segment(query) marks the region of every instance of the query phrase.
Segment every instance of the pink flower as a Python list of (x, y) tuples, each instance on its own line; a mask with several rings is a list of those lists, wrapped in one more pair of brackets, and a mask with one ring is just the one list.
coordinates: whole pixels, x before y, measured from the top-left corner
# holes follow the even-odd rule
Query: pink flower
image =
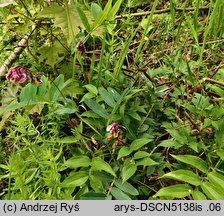
[(107, 126), (106, 131), (111, 133), (114, 132), (118, 132), (120, 129), (119, 125), (115, 122), (113, 122), (113, 123)]
[(10, 69), (6, 75), (6, 79), (14, 83), (18, 82), (20, 83), (24, 83), (29, 77), (29, 75), (26, 69), (20, 66), (15, 66), (11, 68)]
[(82, 41), (81, 39), (80, 39), (77, 44), (76, 47), (78, 53), (80, 54), (84, 54), (86, 50), (85, 46)]

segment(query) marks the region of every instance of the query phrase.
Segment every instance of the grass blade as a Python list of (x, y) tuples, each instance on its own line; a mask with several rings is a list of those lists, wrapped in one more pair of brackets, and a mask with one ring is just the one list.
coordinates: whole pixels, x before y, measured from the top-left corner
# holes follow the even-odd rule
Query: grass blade
[(114, 78), (116, 81), (118, 77), (120, 72), (123, 65), (123, 63), (128, 52), (130, 44), (132, 41), (138, 30), (138, 28), (136, 28), (136, 30), (132, 32), (131, 36), (129, 38), (125, 44), (119, 57), (119, 59), (114, 69), (113, 75), (114, 73)]
[(139, 56), (141, 52), (144, 42), (144, 40), (147, 34), (149, 26), (150, 26), (153, 16), (155, 10), (158, 3), (158, 0), (155, 0), (150, 14), (148, 18), (148, 19), (144, 32), (143, 32), (141, 40), (136, 53), (135, 58), (135, 62), (138, 58), (139, 60)]
[(94, 22), (91, 27), (91, 31), (93, 31), (105, 21), (107, 17), (109, 12), (110, 12), (112, 4), (112, 0), (109, 0), (106, 5), (100, 16), (98, 16)]
[(119, 1), (115, 1), (117, 2), (115, 3), (107, 17), (107, 18), (109, 21), (114, 19), (114, 17), (118, 11), (122, 2), (122, 0), (117, 0)]
[(79, 5), (76, 6), (77, 10), (77, 11), (82, 22), (88, 33), (89, 31), (90, 33), (91, 29), (88, 19), (86, 15), (82, 9)]

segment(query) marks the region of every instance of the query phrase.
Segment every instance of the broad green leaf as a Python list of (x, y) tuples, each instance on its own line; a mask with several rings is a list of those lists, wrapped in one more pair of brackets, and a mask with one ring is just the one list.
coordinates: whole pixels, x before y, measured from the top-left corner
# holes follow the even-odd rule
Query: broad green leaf
[(128, 111), (128, 115), (140, 122), (141, 120), (141, 116), (136, 112), (138, 111), (130, 110)]
[(144, 151), (139, 151), (135, 153), (132, 159), (135, 159), (133, 160), (138, 159), (139, 159), (147, 157), (151, 156), (150, 155), (148, 152)]
[(66, 114), (70, 114), (74, 113), (78, 111), (76, 108), (72, 108), (62, 107), (64, 108), (60, 108), (55, 111), (55, 114), (62, 115)]
[(146, 138), (139, 138), (141, 139), (137, 139), (132, 142), (130, 146), (130, 150), (133, 151), (135, 151), (139, 149), (145, 145), (152, 141), (152, 139)]
[(224, 176), (219, 173), (215, 172), (217, 171), (213, 171), (209, 173), (208, 174), (208, 178), (210, 183), (211, 183), (221, 190), (224, 191)]
[(131, 151), (129, 147), (125, 146), (124, 146), (119, 150), (117, 159), (119, 160), (121, 158), (130, 154), (131, 154), (132, 151)]
[(224, 200), (224, 194), (222, 190), (220, 190), (220, 188), (215, 187), (215, 186), (208, 182), (203, 182), (201, 185), (201, 187), (204, 193), (212, 200)]
[(42, 84), (38, 87), (37, 94), (39, 98), (45, 98), (45, 96), (48, 90), (47, 84), (45, 83), (49, 82), (47, 80), (47, 76), (46, 78), (43, 74), (43, 76), (41, 76)]
[(160, 178), (165, 178), (174, 179), (180, 181), (181, 181), (197, 186), (201, 184), (201, 180), (200, 179), (194, 172), (187, 170), (175, 170), (177, 171), (173, 171), (165, 174)]
[(58, 76), (51, 84), (51, 86), (49, 90), (49, 101), (53, 102), (56, 101), (61, 93), (62, 87), (63, 89), (64, 81), (64, 77), (62, 74)]
[(178, 184), (174, 185), (162, 188), (153, 196), (154, 198), (157, 197), (168, 197), (179, 198), (183, 198), (191, 194), (192, 190), (192, 187), (190, 185), (186, 184)]
[[(134, 95), (141, 92), (146, 91), (142, 88), (143, 89), (134, 88), (130, 88), (130, 93), (124, 97), (127, 99), (129, 99), (133, 97), (133, 95)], [(144, 113), (146, 113), (145, 110)]]
[(129, 164), (131, 163), (127, 164), (123, 167), (122, 172), (122, 182), (123, 182), (127, 181), (130, 177), (134, 175), (137, 170), (137, 165), (135, 164)]
[(108, 87), (107, 90), (110, 95), (113, 96), (114, 100), (117, 101), (120, 99), (121, 95), (114, 89), (110, 87)]
[(47, 7), (40, 11), (37, 15), (37, 17), (51, 18), (55, 18), (57, 14), (58, 13), (62, 13), (64, 11), (63, 7), (62, 7), (57, 4), (51, 4), (51, 6)]
[(148, 166), (146, 170), (146, 176), (150, 176), (155, 172), (155, 168), (157, 167), (153, 166)]
[(224, 120), (222, 117), (222, 119), (218, 121), (218, 127), (215, 133), (215, 141), (217, 146), (222, 147), (223, 145), (224, 135), (223, 130), (224, 132)]
[(102, 181), (98, 178), (93, 175), (90, 175), (89, 178), (91, 187), (92, 187), (95, 192), (99, 192), (99, 193), (104, 191), (104, 189)]
[(94, 3), (92, 3), (91, 6), (91, 13), (94, 19), (98, 18), (102, 13), (102, 9), (98, 4)]
[(103, 107), (93, 100), (88, 98), (85, 98), (84, 101), (89, 108), (94, 112), (96, 113), (103, 118), (107, 119), (108, 118), (108, 114), (107, 112)]
[(224, 149), (220, 148), (221, 149), (217, 149), (216, 152), (218, 156), (219, 156), (221, 160), (224, 160)]
[(39, 54), (38, 59), (40, 63), (43, 62), (43, 63), (52, 67), (52, 69), (54, 69), (56, 64), (60, 63), (64, 58), (65, 53), (67, 50), (57, 41), (55, 41), (52, 45), (46, 44), (42, 46), (41, 47), (38, 51)]
[(134, 151), (138, 150), (139, 149), (151, 141), (152, 141), (152, 139), (144, 138), (139, 138), (141, 139), (137, 139), (132, 142), (130, 146), (131, 147), (124, 146), (119, 150), (117, 159), (121, 159), (119, 158), (126, 156), (130, 154)]
[(151, 127), (147, 124), (145, 124), (141, 125), (138, 129), (138, 132), (141, 133), (147, 132), (147, 130)]
[[(67, 39), (68, 45), (70, 45), (74, 37), (74, 36), (78, 34), (80, 30), (79, 27), (84, 28), (85, 30), (85, 28), (77, 10), (77, 8), (75, 4), (68, 4), (64, 7), (60, 6), (56, 4), (53, 4), (49, 7), (45, 8), (37, 15), (38, 17), (53, 18), (55, 19), (54, 25), (57, 27), (61, 28), (62, 32), (63, 32)], [(86, 17), (88, 17), (88, 14), (86, 14)]]
[(106, 199), (106, 195), (103, 193), (89, 192), (86, 193), (80, 196), (80, 200), (104, 200)]
[(207, 200), (205, 195), (200, 191), (195, 189), (195, 190), (192, 191), (192, 196), (194, 200)]
[(208, 166), (206, 162), (200, 158), (196, 156), (190, 155), (172, 155), (171, 153), (171, 156), (177, 160), (193, 166), (194, 167), (200, 170), (201, 172), (206, 173), (208, 169)]
[(111, 193), (116, 200), (131, 200), (131, 198), (121, 190), (119, 188), (113, 187), (110, 192), (111, 192)]
[(30, 102), (24, 101), (22, 102), (9, 104), (4, 110), (4, 112), (11, 111), (25, 107), (28, 105), (34, 105), (37, 103), (35, 102)]
[(82, 9), (79, 5), (76, 5), (77, 10), (80, 18), (83, 24), (87, 31), (88, 32), (90, 32), (91, 28), (90, 27), (89, 21), (86, 15)]
[(112, 198), (113, 198), (111, 194), (109, 194), (108, 196), (107, 194), (106, 200), (112, 200)]
[(96, 95), (91, 92), (89, 92), (85, 94), (80, 101), (80, 103), (84, 102), (85, 98), (92, 99), (90, 98), (95, 98)]
[(199, 143), (199, 142), (194, 141), (192, 142), (188, 142), (187, 145), (196, 152), (198, 153), (198, 148), (200, 144)]
[(58, 142), (63, 143), (68, 143), (66, 144), (75, 143), (79, 140), (74, 136), (67, 136), (65, 137), (64, 137), (58, 140)]
[(95, 95), (99, 94), (98, 93), (98, 90), (97, 89), (94, 85), (90, 84), (86, 84), (88, 85), (84, 85), (84, 86), (87, 90)]
[(125, 111), (126, 107), (126, 103), (123, 103), (119, 108), (119, 113), (121, 116), (123, 118), (126, 112)]
[(111, 174), (112, 175), (116, 177), (116, 175), (114, 171), (108, 163), (107, 163), (102, 159), (98, 157), (94, 158), (93, 157), (91, 164), (92, 170), (95, 171), (102, 170), (106, 172)]
[(11, 168), (9, 167), (10, 165), (9, 166), (4, 164), (0, 164), (0, 168), (5, 170), (9, 170)]
[(98, 178), (104, 182), (112, 182), (114, 179), (115, 178), (108, 173), (99, 171), (94, 171), (94, 176)]
[(109, 0), (106, 5), (100, 16), (97, 17), (91, 27), (92, 32), (93, 31), (98, 27), (105, 21), (107, 16), (111, 9), (112, 4), (112, 0)]
[(75, 187), (83, 185), (87, 181), (89, 177), (89, 173), (85, 171), (78, 171), (80, 172), (75, 172), (71, 174), (67, 177), (64, 180), (61, 184), (61, 187)]
[(172, 139), (167, 139), (169, 140), (165, 140), (161, 141), (159, 145), (157, 146), (160, 146), (168, 148), (177, 147), (181, 147), (181, 143), (180, 145), (176, 140)]
[(36, 100), (37, 91), (37, 87), (33, 85), (30, 83), (28, 84), (22, 89), (19, 98), (20, 96), (20, 102), (26, 101), (27, 102), (36, 101), (37, 99)]
[(111, 96), (107, 91), (105, 88), (101, 87), (99, 89), (99, 93), (102, 98), (105, 102), (106, 103), (111, 107), (113, 108), (116, 104), (113, 97), (111, 97)]
[(158, 164), (160, 163), (156, 162), (150, 158), (145, 158), (141, 159), (137, 161), (136, 162), (137, 167), (138, 166), (142, 165), (143, 166), (149, 166), (160, 165)]
[(82, 195), (84, 195), (84, 194), (89, 192), (88, 186), (86, 185), (84, 185), (81, 187), (80, 188), (77, 192), (73, 198), (76, 200), (80, 200)]
[(122, 183), (123, 182), (119, 179), (116, 179), (114, 183), (115, 186), (124, 192), (134, 196), (140, 195), (139, 194), (138, 190), (129, 183), (127, 181)]
[(116, 105), (113, 110), (112, 113), (113, 114), (115, 114), (119, 108), (120, 108), (122, 103), (125, 101), (125, 96), (132, 90), (130, 88), (126, 88), (122, 93), (120, 97), (119, 98), (119, 99), (116, 103)]
[(65, 161), (64, 165), (67, 167), (75, 169), (75, 168), (82, 167), (88, 167), (91, 163), (91, 161), (89, 157), (82, 155), (84, 156), (75, 156), (71, 158), (66, 161)]
[[(222, 117), (220, 120), (216, 121), (212, 121), (212, 125), (215, 127), (216, 131), (218, 131), (219, 134), (219, 131), (223, 129), (224, 124), (224, 120)], [(217, 112), (216, 115), (220, 116), (220, 114), (218, 114), (219, 111), (217, 110), (215, 111)], [(221, 116), (223, 116), (222, 113), (221, 114)]]
[(88, 122), (88, 124), (92, 125), (93, 123), (93, 121), (89, 118), (96, 119), (94, 120), (101, 118), (100, 116), (91, 110), (87, 111), (86, 111), (80, 115), (82, 116), (80, 117), (88, 117), (84, 120)]
[(183, 145), (187, 143), (187, 137), (186, 136), (182, 136), (182, 134), (178, 131), (175, 129), (167, 129), (167, 132), (181, 144)]
[(3, 94), (2, 92), (1, 98), (0, 115), (1, 115), (5, 112), (4, 110), (7, 106), (11, 104), (11, 105), (19, 103), (18, 102), (18, 95), (19, 87), (16, 87), (11, 84), (7, 88), (4, 92)]
[(84, 89), (78, 82), (78, 81), (70, 79), (68, 80), (64, 83), (64, 86), (62, 90), (62, 93), (65, 97), (70, 96), (68, 97), (73, 98), (77, 99), (78, 98), (77, 95), (83, 95)]
[(117, 0), (116, 2), (110, 11), (110, 12), (107, 16), (107, 18), (109, 21), (114, 19), (114, 18), (118, 11), (122, 2), (122, 0)]

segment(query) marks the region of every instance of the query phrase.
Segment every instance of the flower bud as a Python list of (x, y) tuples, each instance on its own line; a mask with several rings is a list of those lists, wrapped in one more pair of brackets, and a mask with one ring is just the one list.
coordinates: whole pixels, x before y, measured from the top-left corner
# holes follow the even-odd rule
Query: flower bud
[(111, 133), (116, 132), (118, 132), (120, 129), (119, 125), (115, 122), (113, 122), (113, 123), (107, 126), (106, 131)]
[(27, 71), (24, 67), (19, 66), (15, 66), (11, 68), (10, 69), (6, 75), (6, 79), (14, 83), (18, 82), (19, 83), (24, 83), (29, 77), (29, 75)]
[(78, 53), (80, 54), (84, 54), (86, 50), (85, 46), (82, 41), (81, 39), (80, 39), (77, 44), (76, 47)]

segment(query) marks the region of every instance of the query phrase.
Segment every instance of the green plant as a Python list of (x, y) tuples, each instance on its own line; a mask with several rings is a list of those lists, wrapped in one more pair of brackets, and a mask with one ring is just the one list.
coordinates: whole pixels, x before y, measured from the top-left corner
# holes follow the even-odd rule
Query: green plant
[[(223, 5), (222, 1), (191, 1), (179, 2), (171, 0), (150, 2), (146, 1), (58, 1), (6, 1), (0, 4), (0, 16), (2, 21), (0, 25), (1, 49), (0, 60), (2, 64), (0, 71), (1, 77), (0, 138), (0, 195), (2, 199), (100, 199), (106, 200), (161, 199), (223, 199), (224, 163), (223, 130), (224, 125), (223, 98), (224, 93), (223, 48)], [(10, 68), (5, 80), (4, 76)]]

